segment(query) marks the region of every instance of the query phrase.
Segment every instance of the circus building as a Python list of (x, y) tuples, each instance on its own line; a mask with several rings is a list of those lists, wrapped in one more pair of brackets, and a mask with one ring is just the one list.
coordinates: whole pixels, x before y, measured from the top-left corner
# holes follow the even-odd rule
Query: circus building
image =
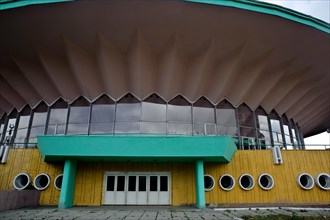
[(304, 138), (323, 132), (330, 128), (330, 25), (312, 17), (275, 5), (247, 0), (226, 0), (122, 1), (84, 0), (8, 1), (0, 1), (0, 190), (0, 210), (9, 209), (3, 206), (21, 207), (30, 202), (41, 205), (56, 205), (61, 208), (90, 205), (193, 205), (199, 208), (250, 205), (330, 205), (330, 150), (305, 150)]

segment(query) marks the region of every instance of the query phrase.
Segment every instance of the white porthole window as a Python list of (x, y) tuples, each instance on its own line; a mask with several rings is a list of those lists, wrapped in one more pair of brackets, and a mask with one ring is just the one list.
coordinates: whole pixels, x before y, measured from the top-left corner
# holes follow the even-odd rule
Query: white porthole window
[(205, 191), (209, 191), (213, 189), (215, 184), (214, 179), (211, 175), (204, 175), (204, 183)]
[(273, 177), (270, 174), (264, 173), (260, 175), (258, 179), (258, 183), (261, 188), (265, 190), (269, 190), (273, 188), (274, 186), (274, 181)]
[(226, 191), (229, 191), (233, 189), (235, 185), (235, 181), (233, 177), (234, 176), (232, 176), (228, 174), (225, 174), (221, 176), (219, 180), (219, 184), (222, 189)]
[(239, 179), (239, 184), (242, 189), (247, 190), (251, 190), (254, 186), (254, 178), (249, 174), (242, 174)]
[(23, 190), (27, 188), (30, 184), (31, 183), (31, 179), (29, 175), (30, 174), (25, 173), (21, 173), (17, 175), (16, 176), (13, 181), (13, 185), (15, 189), (19, 190)]
[(63, 177), (63, 174), (58, 175), (55, 179), (54, 182), (54, 184), (56, 189), (61, 190)]
[(315, 181), (318, 187), (324, 190), (330, 190), (330, 175), (325, 173), (321, 173), (319, 174), (315, 177)]
[(50, 179), (49, 175), (45, 173), (42, 173), (38, 175), (34, 178), (34, 183), (33, 181), (34, 187), (38, 190), (42, 190), (46, 189), (49, 185), (50, 183)]
[(313, 188), (314, 184), (314, 179), (309, 174), (305, 173), (300, 173), (302, 174), (298, 175), (297, 180), (297, 184), (302, 188), (306, 190), (309, 190)]

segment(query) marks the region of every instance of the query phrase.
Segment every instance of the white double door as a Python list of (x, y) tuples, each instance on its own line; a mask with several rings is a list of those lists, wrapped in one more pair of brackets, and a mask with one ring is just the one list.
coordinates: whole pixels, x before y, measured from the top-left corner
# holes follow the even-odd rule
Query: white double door
[(128, 173), (110, 172), (106, 172), (104, 178), (105, 183), (104, 198), (104, 204), (115, 205), (170, 205), (170, 173), (134, 173), (136, 172)]

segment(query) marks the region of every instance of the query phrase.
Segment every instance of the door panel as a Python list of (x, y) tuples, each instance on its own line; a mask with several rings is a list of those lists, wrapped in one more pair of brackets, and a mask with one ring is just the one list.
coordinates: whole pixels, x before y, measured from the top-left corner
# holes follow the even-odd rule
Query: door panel
[(170, 204), (170, 175), (167, 173), (144, 173), (146, 174), (138, 173), (124, 173), (106, 172), (104, 180), (105, 180), (105, 185), (104, 204), (121, 205), (166, 205)]

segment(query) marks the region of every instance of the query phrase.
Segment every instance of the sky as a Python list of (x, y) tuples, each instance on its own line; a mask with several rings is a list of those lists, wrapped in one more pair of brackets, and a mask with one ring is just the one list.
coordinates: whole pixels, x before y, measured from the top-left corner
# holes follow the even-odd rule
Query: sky
[(284, 7), (289, 8), (302, 13), (309, 15), (327, 22), (328, 23), (330, 23), (330, 0), (258, 0), (261, 1), (266, 2), (283, 6)]
[[(289, 8), (294, 10), (314, 17), (324, 21), (328, 23), (330, 23), (330, 0), (259, 0), (266, 2), (283, 6), (284, 7)], [(307, 138), (304, 139), (305, 143), (307, 149), (324, 149), (325, 147), (324, 145), (330, 145), (330, 133), (324, 132), (323, 133)]]

